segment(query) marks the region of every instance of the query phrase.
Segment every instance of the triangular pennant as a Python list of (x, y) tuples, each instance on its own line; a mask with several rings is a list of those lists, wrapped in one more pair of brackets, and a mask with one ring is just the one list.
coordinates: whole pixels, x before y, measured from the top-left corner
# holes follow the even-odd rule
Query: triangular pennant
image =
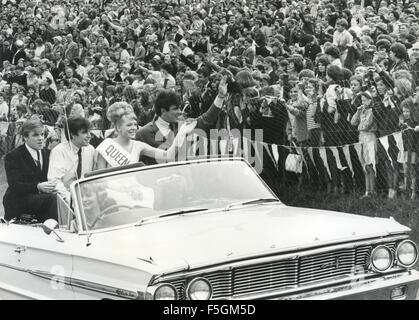
[(265, 143), (263, 144), (265, 149), (272, 161), (276, 169), (277, 168), (278, 168), (277, 162), (276, 162), (270, 149), (270, 148), (269, 144)]
[(308, 150), (307, 151), (312, 162), (314, 167), (315, 168), (317, 172), (319, 172), (316, 166), (315, 159), (314, 161), (313, 149), (314, 148), (310, 147), (306, 149)]
[(354, 177), (354, 172), (350, 155), (350, 152), (349, 145), (345, 145), (344, 147), (343, 145), (343, 152), (346, 160), (348, 164), (348, 166), (352, 174), (352, 177)]
[(389, 145), (388, 136), (384, 136), (384, 137), (379, 138), (380, 143), (382, 144), (385, 150), (386, 154), (388, 158), (391, 162), (394, 168), (394, 165), (389, 153)]
[(110, 136), (114, 133), (115, 129), (107, 129), (104, 133), (104, 138), (108, 138)]
[(313, 153), (313, 149), (314, 148), (311, 147), (307, 148), (308, 153), (311, 160), (315, 167), (315, 162)]
[(276, 145), (272, 145), (272, 150), (273, 156), (275, 160), (276, 164), (277, 162), (278, 164), (279, 158), (278, 146)]
[(337, 147), (330, 147), (330, 151), (331, 150), (334, 157), (336, 161), (337, 166), (339, 170), (343, 170), (347, 168), (345, 167), (343, 167), (340, 160), (339, 153)]
[(103, 134), (101, 130), (91, 130), (91, 134), (100, 139), (103, 139)]
[(327, 157), (326, 148), (322, 147), (319, 148), (319, 153), (322, 160), (328, 173), (330, 180), (331, 178), (331, 174), (328, 163)]

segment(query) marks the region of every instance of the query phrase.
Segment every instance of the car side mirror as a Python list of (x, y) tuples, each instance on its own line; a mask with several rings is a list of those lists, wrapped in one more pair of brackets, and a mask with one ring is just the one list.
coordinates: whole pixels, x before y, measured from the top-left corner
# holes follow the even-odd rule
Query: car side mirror
[(55, 229), (58, 229), (58, 223), (56, 220), (52, 219), (47, 219), (42, 225), (43, 230), (47, 235), (51, 235), (49, 234), (54, 233), (57, 238), (57, 241), (61, 242), (65, 242), (64, 241), (56, 232)]

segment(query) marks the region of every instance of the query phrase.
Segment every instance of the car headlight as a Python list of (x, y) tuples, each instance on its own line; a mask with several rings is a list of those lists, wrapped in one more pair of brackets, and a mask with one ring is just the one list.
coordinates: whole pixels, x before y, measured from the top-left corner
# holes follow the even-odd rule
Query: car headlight
[(397, 247), (396, 251), (396, 255), (398, 264), (404, 267), (409, 267), (413, 266), (416, 262), (418, 258), (418, 252), (415, 243), (409, 240), (405, 240), (400, 243)]
[(158, 286), (154, 292), (153, 299), (156, 300), (177, 300), (177, 292), (174, 286), (170, 284), (166, 283), (165, 283), (158, 285)]
[(393, 255), (390, 249), (383, 245), (378, 246), (372, 250), (371, 256), (371, 260), (370, 260), (373, 270), (379, 272), (384, 272), (391, 268), (393, 264)]
[(200, 277), (201, 278), (195, 278), (190, 281), (188, 285), (186, 290), (187, 296), (190, 300), (208, 300), (211, 298), (212, 294), (212, 287), (208, 280), (204, 278)]

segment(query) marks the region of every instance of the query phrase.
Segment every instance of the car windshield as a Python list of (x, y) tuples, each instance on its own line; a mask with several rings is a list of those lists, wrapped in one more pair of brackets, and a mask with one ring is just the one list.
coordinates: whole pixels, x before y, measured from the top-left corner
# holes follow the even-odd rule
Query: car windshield
[(161, 216), (179, 213), (197, 212), (220, 208), (225, 208), (232, 204), (237, 204), (248, 201), (254, 202), (255, 199), (269, 199), (276, 198), (247, 163), (239, 160), (223, 160), (185, 163), (168, 166), (150, 168), (97, 178), (80, 183), (75, 189), (81, 214), (83, 230), (94, 230), (136, 223), (141, 226), (141, 222), (154, 216)]

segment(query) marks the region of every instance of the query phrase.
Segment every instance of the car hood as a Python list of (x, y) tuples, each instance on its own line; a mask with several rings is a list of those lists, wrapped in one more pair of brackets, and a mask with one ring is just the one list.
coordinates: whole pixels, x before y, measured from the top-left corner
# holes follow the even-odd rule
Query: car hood
[(100, 241), (106, 246), (118, 243), (118, 249), (121, 253), (129, 255), (135, 254), (138, 259), (147, 261), (160, 269), (178, 269), (195, 268), (213, 264), (263, 255), (308, 248), (323, 245), (403, 233), (407, 233), (411, 230), (392, 219), (378, 218), (328, 211), (293, 207), (289, 207), (282, 204), (268, 204), (241, 208), (225, 212), (204, 212), (156, 219), (140, 226), (124, 228), (108, 232), (95, 234), (93, 242)]

